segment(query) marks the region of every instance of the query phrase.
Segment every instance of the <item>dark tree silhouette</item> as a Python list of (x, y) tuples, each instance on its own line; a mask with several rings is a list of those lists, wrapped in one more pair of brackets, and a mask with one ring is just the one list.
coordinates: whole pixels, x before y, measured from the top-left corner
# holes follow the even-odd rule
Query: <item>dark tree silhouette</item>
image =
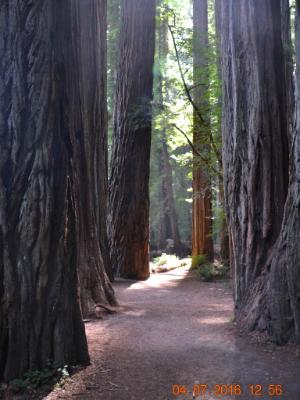
[[(105, 54), (103, 44), (105, 40), (105, 1), (81, 0), (26, 1), (3, 0), (0, 4), (0, 173), (0, 378), (7, 380), (20, 376), (29, 368), (44, 368), (50, 359), (59, 364), (87, 363), (89, 359), (79, 298), (85, 311), (95, 302), (114, 302), (114, 295), (105, 272), (100, 249), (99, 234), (104, 229), (105, 209), (105, 117), (103, 105), (105, 101)], [(78, 292), (78, 269), (80, 278), (80, 296)]]

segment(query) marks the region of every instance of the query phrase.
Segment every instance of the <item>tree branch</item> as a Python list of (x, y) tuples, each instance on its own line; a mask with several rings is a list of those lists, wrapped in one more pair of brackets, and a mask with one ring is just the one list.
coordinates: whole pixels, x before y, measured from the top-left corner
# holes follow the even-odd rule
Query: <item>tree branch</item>
[[(199, 108), (195, 102), (194, 101), (190, 93), (191, 89), (188, 86), (185, 79), (182, 67), (180, 60), (179, 54), (172, 26), (168, 23), (168, 28), (170, 32), (175, 52), (175, 54), (179, 70), (181, 78), (183, 83), (184, 89), (188, 99), (196, 113), (201, 123), (207, 128), (208, 128), (210, 143), (220, 165), (222, 164), (221, 157), (221, 155), (214, 141), (214, 139), (211, 130), (209, 129), (209, 125), (204, 119)], [(172, 10), (174, 17), (174, 22), (175, 20), (175, 14)]]
[(209, 160), (209, 159), (206, 158), (197, 150), (192, 142), (184, 131), (175, 124), (173, 123), (170, 125), (172, 126), (180, 132), (186, 139), (188, 143), (192, 150), (193, 154), (197, 156), (204, 162), (206, 166), (210, 169), (218, 176), (223, 179), (222, 173), (213, 166), (211, 164)]

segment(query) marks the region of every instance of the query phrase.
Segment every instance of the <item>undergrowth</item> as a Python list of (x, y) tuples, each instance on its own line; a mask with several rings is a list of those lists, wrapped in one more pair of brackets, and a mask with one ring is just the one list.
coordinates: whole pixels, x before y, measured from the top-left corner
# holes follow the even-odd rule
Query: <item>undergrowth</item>
[(6, 385), (2, 385), (0, 389), (0, 399), (1, 397), (1, 392), (9, 392), (14, 394), (18, 394), (26, 392), (33, 393), (41, 389), (47, 390), (58, 386), (61, 387), (63, 386), (70, 375), (68, 366), (60, 367), (51, 363), (50, 362), (45, 369), (41, 370), (33, 369), (26, 372), (22, 378), (12, 380)]
[(200, 278), (206, 281), (212, 281), (218, 279), (223, 279), (228, 278), (229, 274), (229, 267), (226, 265), (215, 263), (206, 263), (198, 266), (195, 270), (195, 271)]

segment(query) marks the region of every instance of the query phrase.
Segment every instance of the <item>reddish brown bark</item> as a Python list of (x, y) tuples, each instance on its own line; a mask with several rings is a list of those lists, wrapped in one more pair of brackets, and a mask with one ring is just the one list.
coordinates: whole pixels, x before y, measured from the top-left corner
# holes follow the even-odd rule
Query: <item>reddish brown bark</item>
[(151, 107), (153, 75), (152, 70), (154, 60), (155, 22), (155, 0), (131, 0), (122, 2), (121, 18), (122, 22), (120, 38), (119, 57), (115, 98), (113, 147), (112, 152), (109, 202), (110, 216), (110, 243), (112, 264), (115, 274), (130, 278), (145, 279), (149, 276), (149, 187), (151, 132)]
[(106, 227), (107, 213), (107, 132), (106, 97), (106, 1), (87, 0), (83, 2), (78, 2), (77, 7), (69, 7), (71, 29), (68, 38), (68, 45), (63, 50), (67, 73), (65, 85), (69, 112), (72, 118), (68, 118), (68, 127), (73, 153), (72, 166), (74, 170), (75, 203), (78, 220), (77, 229), (80, 296), (83, 315), (88, 316), (95, 313), (95, 304), (101, 303), (115, 304), (115, 300), (113, 290), (105, 271), (110, 272), (110, 262)]
[[(209, 106), (207, 98), (208, 73), (207, 68), (208, 29), (207, 0), (193, 0), (194, 20), (194, 84), (197, 85), (194, 90), (194, 102), (200, 111), (203, 121), (199, 117), (199, 112), (194, 111), (193, 145), (197, 151), (203, 154), (204, 151), (208, 151), (207, 145), (208, 129), (210, 130), (208, 112)], [(193, 173), (193, 194), (192, 217), (192, 255), (205, 254), (209, 260), (213, 259), (214, 255), (212, 233), (212, 210), (211, 183), (207, 172), (207, 168), (198, 156), (194, 154)]]

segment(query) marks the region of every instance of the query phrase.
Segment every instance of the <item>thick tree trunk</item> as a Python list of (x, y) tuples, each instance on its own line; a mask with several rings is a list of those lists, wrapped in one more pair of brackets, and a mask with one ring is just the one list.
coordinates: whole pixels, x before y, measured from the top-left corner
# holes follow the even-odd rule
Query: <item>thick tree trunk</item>
[[(287, 202), (284, 220), (283, 213), (288, 184), (288, 132), (290, 111), (290, 90), (286, 54), (284, 50), (284, 25), (282, 21), (282, 2), (252, 0), (230, 1), (222, 2), (222, 54), (223, 94), (223, 159), (226, 208), (232, 242), (232, 255), (236, 316), (250, 329), (268, 330), (277, 342), (283, 342), (289, 339), (296, 333), (295, 326), (296, 319), (291, 310), (296, 307), (296, 297), (292, 296), (287, 284), (294, 280), (292, 286), (295, 290), (299, 276), (296, 272), (298, 265), (293, 263), (293, 259), (285, 257), (285, 269), (276, 267), (280, 261), (278, 252), (281, 247), (276, 242), (283, 226), (281, 237), (286, 231), (290, 232), (292, 240), (288, 246), (294, 249), (294, 255), (297, 259), (297, 251), (294, 247), (296, 238), (295, 224), (291, 224), (297, 210), (289, 205), (291, 194)], [(281, 249), (282, 255), (289, 252)]]
[[(105, 124), (100, 105), (106, 93), (102, 91), (103, 64), (100, 47), (105, 2), (73, 0), (60, 1), (27, 1), (5, 0), (0, 3), (0, 48), (1, 52), (0, 69), (0, 298), (0, 378), (7, 380), (21, 376), (29, 368), (44, 368), (50, 360), (61, 365), (89, 362), (87, 346), (79, 301), (77, 271), (80, 260), (95, 269), (89, 273), (103, 295), (101, 301), (114, 297), (104, 271), (98, 239), (101, 224), (99, 214), (101, 184), (99, 175), (96, 171), (100, 164), (91, 167), (93, 163), (105, 162), (105, 157), (100, 161), (102, 135)], [(83, 284), (81, 290), (81, 298), (86, 300), (84, 293), (91, 290)], [(94, 104), (90, 103), (90, 95), (94, 95)], [(83, 203), (88, 210), (84, 213)], [(95, 219), (91, 222), (91, 213)], [(89, 259), (85, 256), (89, 252)]]
[[(194, 102), (198, 107), (205, 122), (201, 121), (197, 112), (194, 113), (193, 143), (195, 147), (199, 152), (208, 151), (207, 142), (207, 129), (210, 129), (208, 112), (209, 106), (207, 96), (208, 74), (207, 66), (208, 36), (208, 19), (207, 0), (193, 0), (194, 39), (193, 40), (194, 64), (194, 84), (197, 85), (194, 89)], [(212, 204), (211, 183), (206, 169), (198, 156), (194, 156), (193, 171), (193, 193), (192, 216), (192, 255), (205, 254), (211, 261), (214, 256), (212, 233)]]
[(109, 202), (110, 216), (110, 243), (112, 262), (114, 272), (124, 277), (142, 279), (149, 277), (149, 171), (151, 136), (152, 69), (154, 60), (155, 24), (155, 0), (132, 0), (122, 2), (122, 20), (115, 100), (113, 148), (112, 152)]
[(76, 190), (76, 213), (79, 222), (77, 226), (80, 296), (83, 315), (88, 316), (95, 313), (95, 305), (99, 303), (115, 304), (114, 294), (105, 270), (112, 276), (111, 270), (106, 226), (108, 185), (107, 178), (107, 124), (106, 101), (106, 1), (87, 0), (83, 2), (76, 0), (78, 6), (69, 8), (66, 2), (66, 11), (71, 13), (71, 35), (64, 51), (67, 71), (66, 82), (68, 105), (72, 118), (68, 118), (68, 126), (73, 153), (74, 182)]
[(300, 249), (299, 245), (300, 241), (300, 96), (300, 1), (297, 0), (296, 5), (295, 27), (296, 47), (296, 127), (291, 138), (291, 160), (289, 189), (285, 209), (281, 232), (277, 242), (275, 251), (269, 266), (269, 292), (267, 292), (267, 302), (270, 313), (270, 317), (273, 337), (279, 342), (288, 341), (291, 337), (298, 343), (300, 343)]

